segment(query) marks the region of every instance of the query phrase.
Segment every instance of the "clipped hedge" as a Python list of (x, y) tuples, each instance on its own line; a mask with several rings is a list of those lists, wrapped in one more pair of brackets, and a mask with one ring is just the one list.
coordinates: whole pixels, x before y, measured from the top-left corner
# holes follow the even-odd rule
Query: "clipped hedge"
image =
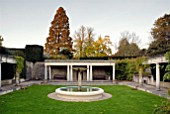
[(43, 47), (38, 45), (26, 45), (25, 52), (26, 56), (26, 60), (29, 61), (33, 62), (34, 63), (38, 61), (43, 61)]
[(3, 47), (0, 46), (0, 54), (10, 54), (7, 48)]

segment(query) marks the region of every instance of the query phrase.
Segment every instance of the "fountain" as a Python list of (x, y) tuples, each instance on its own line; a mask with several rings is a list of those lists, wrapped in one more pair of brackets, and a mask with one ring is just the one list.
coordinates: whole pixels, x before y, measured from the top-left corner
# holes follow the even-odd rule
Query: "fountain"
[(47, 96), (49, 96), (49, 97), (57, 100), (70, 101), (94, 101), (106, 99), (112, 97), (110, 94), (106, 93), (104, 93), (104, 90), (100, 88), (96, 87), (86, 86), (82, 86), (82, 75), (81, 75), (83, 71), (87, 70), (87, 68), (79, 67), (74, 68), (72, 69), (78, 72), (78, 79), (77, 86), (69, 86), (57, 88), (55, 91), (55, 93), (53, 93)]

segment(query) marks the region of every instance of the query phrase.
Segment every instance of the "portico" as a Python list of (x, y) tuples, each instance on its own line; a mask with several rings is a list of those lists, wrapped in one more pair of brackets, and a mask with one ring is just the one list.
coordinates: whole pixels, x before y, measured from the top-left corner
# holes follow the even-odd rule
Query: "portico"
[(155, 64), (156, 66), (156, 83), (155, 83), (157, 91), (158, 90), (160, 90), (160, 64), (163, 63), (167, 63), (167, 61), (164, 56), (160, 55), (161, 56), (157, 56), (149, 58), (147, 62), (144, 64)]
[[(45, 71), (44, 69), (45, 74), (44, 79), (47, 80), (52, 80), (50, 79), (54, 78), (54, 73), (52, 73), (52, 67), (57, 67), (61, 69), (61, 68), (65, 69), (65, 71), (66, 73), (61, 74), (59, 73), (55, 75), (59, 77), (65, 76), (67, 81), (74, 81), (73, 76), (74, 72), (73, 68), (78, 66), (79, 67), (84, 67), (88, 69), (84, 72), (84, 74), (86, 81), (93, 81), (93, 67), (112, 67), (111, 71), (112, 69), (110, 76), (111, 74), (111, 79), (114, 80), (115, 80), (115, 62), (112, 60), (45, 60), (44, 66), (45, 64)], [(61, 72), (61, 70), (57, 71), (60, 72)]]

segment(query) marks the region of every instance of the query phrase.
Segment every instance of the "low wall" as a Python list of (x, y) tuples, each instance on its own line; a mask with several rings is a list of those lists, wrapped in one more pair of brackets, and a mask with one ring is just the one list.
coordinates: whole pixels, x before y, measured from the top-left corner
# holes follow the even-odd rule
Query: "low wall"
[[(7, 80), (2, 80), (1, 82), (2, 86), (11, 84), (15, 84), (15, 79), (5, 79)], [(21, 82), (25, 81), (25, 79), (21, 78), (20, 81)]]
[[(152, 75), (148, 75), (150, 76), (145, 76), (141, 77), (144, 79), (142, 79), (144, 84), (145, 82), (147, 84), (156, 86), (156, 83)], [(160, 83), (160, 87), (164, 87), (169, 88), (170, 86), (170, 82), (163, 82), (161, 81)], [(133, 77), (133, 81), (138, 83), (139, 81), (139, 76), (138, 75), (134, 75)]]

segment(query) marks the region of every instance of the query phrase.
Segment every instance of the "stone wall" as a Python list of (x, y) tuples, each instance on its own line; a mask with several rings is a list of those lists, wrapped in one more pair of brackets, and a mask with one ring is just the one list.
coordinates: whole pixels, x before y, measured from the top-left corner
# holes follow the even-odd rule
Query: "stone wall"
[(26, 79), (29, 80), (33, 78), (33, 63), (31, 62), (26, 61)]
[(33, 77), (35, 77), (35, 79), (44, 79), (44, 62), (36, 62), (34, 66), (33, 72), (34, 70)]
[(44, 62), (36, 62), (34, 65), (33, 62), (26, 62), (26, 67), (27, 65), (26, 70), (26, 78), (27, 80), (34, 79), (44, 79)]
[[(147, 84), (154, 85), (154, 79), (152, 75), (148, 75), (150, 76), (143, 76), (142, 78), (142, 82)], [(139, 76), (137, 75), (133, 75), (133, 81), (135, 82), (139, 82)]]
[[(152, 75), (148, 76), (143, 76), (142, 80), (144, 81), (142, 82), (150, 85), (154, 85), (155, 87), (156, 83)], [(162, 82), (161, 80), (160, 85), (160, 87), (166, 87), (166, 88), (170, 87), (170, 82)], [(138, 75), (134, 75), (133, 77), (133, 81), (138, 83), (139, 81), (139, 76)]]

